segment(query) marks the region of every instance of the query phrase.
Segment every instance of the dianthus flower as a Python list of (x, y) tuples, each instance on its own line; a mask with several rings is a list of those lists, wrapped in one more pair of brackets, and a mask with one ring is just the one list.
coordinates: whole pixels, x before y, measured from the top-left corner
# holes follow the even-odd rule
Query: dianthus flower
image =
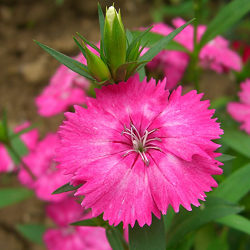
[(140, 77), (136, 76), (125, 82), (121, 82), (117, 85), (110, 85), (96, 91), (97, 99), (87, 98), (87, 109), (75, 105), (75, 113), (66, 113), (67, 120), (59, 131), (61, 138), (61, 147), (57, 149), (58, 156), (56, 160), (60, 163), (59, 168), (66, 170), (64, 174), (74, 174), (73, 179), (85, 183), (77, 190), (76, 195), (84, 195), (82, 206), (86, 208), (91, 208), (94, 217), (104, 212), (103, 218), (111, 224), (118, 225), (122, 220), (124, 228), (129, 224), (133, 227), (137, 219), (140, 226), (151, 223), (151, 212), (159, 218), (161, 213), (166, 214), (169, 204), (178, 212), (180, 204), (188, 210), (192, 210), (191, 205), (200, 206), (198, 199), (204, 200), (206, 196), (204, 192), (211, 191), (211, 187), (216, 187), (217, 183), (210, 175), (222, 174), (222, 170), (217, 166), (222, 164), (213, 158), (221, 154), (213, 152), (220, 146), (210, 140), (219, 138), (223, 132), (215, 119), (211, 119), (215, 110), (208, 110), (209, 101), (200, 101), (202, 95), (192, 91), (181, 97), (181, 86), (170, 95), (168, 90), (165, 90), (166, 81), (164, 80), (156, 85), (155, 80), (138, 82)]
[(48, 250), (111, 250), (105, 234), (105, 229), (100, 227), (86, 227), (72, 226), (68, 224), (79, 220), (88, 219), (91, 217), (90, 213), (85, 211), (84, 213), (80, 205), (76, 202), (74, 198), (69, 198), (57, 203), (53, 203), (49, 204), (46, 208), (46, 213), (48, 217), (54, 221), (58, 228), (48, 229), (45, 233), (43, 237), (45, 243)]
[[(163, 72), (163, 76), (168, 78), (167, 84), (167, 88), (172, 89), (176, 87), (176, 86), (180, 81), (183, 76), (188, 64), (189, 60), (189, 56), (188, 54), (184, 52), (167, 50), (163, 50), (159, 53), (146, 65), (149, 70), (152, 70), (159, 69)], [(170, 27), (163, 23), (155, 23), (157, 24), (153, 24), (153, 28), (149, 31), (165, 36), (169, 34), (174, 30)], [(145, 48), (142, 52), (142, 54), (146, 52), (149, 48)]]
[[(232, 50), (231, 50), (229, 46), (229, 42), (224, 38), (220, 36), (216, 36), (216, 37), (203, 47), (200, 52), (199, 57), (200, 61), (200, 65), (205, 68), (209, 68), (217, 72), (217, 73), (221, 73), (232, 69), (236, 71), (240, 71), (242, 67), (242, 62), (240, 56)], [(188, 50), (193, 51), (193, 45), (194, 27), (191, 25), (189, 25), (173, 39), (178, 42), (188, 49)], [(197, 41), (199, 42), (206, 30), (206, 25), (199, 25), (197, 28)], [(175, 18), (173, 21), (173, 25), (177, 28), (185, 24), (186, 23), (183, 19), (179, 18)]]
[[(42, 94), (36, 97), (35, 101), (38, 108), (38, 113), (42, 116), (49, 117), (58, 114), (67, 110), (71, 106), (75, 104), (84, 104), (86, 100), (86, 95), (85, 91), (89, 88), (90, 82), (85, 78), (72, 71), (65, 66), (61, 65), (56, 72), (52, 77), (48, 86), (43, 90)], [(86, 65), (86, 60), (81, 53), (75, 59)]]
[(241, 102), (232, 102), (228, 104), (227, 109), (228, 113), (237, 121), (241, 123), (240, 129), (245, 130), (250, 136), (250, 79), (246, 79), (246, 81), (240, 84), (241, 91), (238, 94), (240, 101)]
[(51, 193), (64, 184), (70, 181), (70, 176), (62, 175), (62, 170), (55, 168), (56, 163), (54, 161), (55, 155), (55, 149), (58, 145), (59, 139), (57, 134), (48, 134), (42, 141), (38, 142), (36, 147), (28, 156), (23, 157), (23, 161), (32, 172), (36, 178), (35, 181), (29, 174), (26, 170), (21, 167), (21, 169), (18, 174), (18, 178), (22, 184), (30, 188), (35, 190), (37, 197), (43, 200), (48, 201), (59, 201), (67, 197), (67, 193), (64, 193), (56, 195), (51, 195)]
[[(3, 172), (12, 172), (14, 169), (15, 171), (15, 165), (8, 152), (4, 145), (0, 143), (0, 173)], [(33, 150), (36, 146), (38, 142), (38, 140), (39, 134), (37, 129), (32, 129), (32, 130), (28, 132), (21, 135), (20, 138), (26, 146), (29, 151)], [(29, 122), (25, 122), (24, 124), (17, 126), (14, 130), (15, 133), (17, 133), (30, 126), (30, 124)]]

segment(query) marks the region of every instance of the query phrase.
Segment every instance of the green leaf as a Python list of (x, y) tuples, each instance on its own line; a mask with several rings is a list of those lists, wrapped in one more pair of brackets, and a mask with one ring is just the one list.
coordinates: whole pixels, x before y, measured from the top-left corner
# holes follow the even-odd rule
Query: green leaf
[(220, 238), (215, 238), (211, 243), (207, 249), (205, 250), (227, 250), (229, 249), (228, 245), (226, 241)]
[(248, 0), (234, 0), (227, 4), (227, 5), (223, 6), (220, 11), (210, 23), (201, 39), (200, 43), (198, 44), (200, 50), (202, 47), (216, 36), (223, 33), (237, 22), (246, 14), (250, 11), (250, 1)]
[(232, 160), (236, 158), (237, 157), (225, 154), (220, 155), (222, 156), (216, 157), (216, 161), (217, 160), (221, 162), (224, 162)]
[(20, 132), (14, 133), (13, 132), (10, 136), (10, 139), (13, 139), (20, 136), (21, 135), (26, 133), (32, 130), (37, 127), (37, 124), (34, 124), (30, 125), (30, 126), (26, 128), (21, 130)]
[(27, 239), (34, 243), (40, 244), (44, 244), (43, 241), (43, 235), (45, 232), (47, 228), (45, 225), (39, 224), (18, 224), (17, 226), (16, 224), (16, 229)]
[(164, 224), (163, 219), (162, 217), (159, 221), (153, 214), (152, 217), (152, 222), (150, 226), (146, 225), (142, 227), (139, 226), (137, 220), (134, 226), (134, 228), (129, 227), (129, 249), (132, 250), (143, 250), (147, 249), (154, 250), (164, 250), (166, 249), (166, 245), (164, 229)]
[(81, 45), (75, 37), (73, 37), (73, 38), (75, 42), (79, 48), (84, 57), (86, 58), (86, 52), (82, 45)]
[(25, 188), (4, 188), (0, 189), (0, 208), (6, 207), (7, 206), (20, 202), (33, 196), (33, 192), (32, 191)]
[(3, 109), (3, 119), (1, 123), (0, 121), (0, 141), (4, 142), (8, 142), (9, 137), (8, 134), (7, 116), (7, 113), (5, 109)]
[(212, 196), (206, 198), (207, 202), (202, 202), (201, 207), (195, 208), (190, 212), (183, 209), (180, 213), (176, 215), (167, 233), (167, 247), (171, 247), (177, 243), (183, 237), (190, 232), (199, 228), (209, 222), (214, 221), (225, 216), (241, 212), (243, 208), (238, 206), (238, 205), (218, 197), (210, 197)]
[(143, 36), (153, 28), (153, 26), (149, 28), (142, 32), (138, 33), (138, 35), (131, 43), (128, 47), (126, 53), (126, 58), (128, 59), (130, 55), (130, 54), (134, 47), (137, 43), (138, 42), (140, 41)]
[(103, 61), (105, 61), (104, 58), (105, 58), (104, 53), (105, 55), (104, 46), (104, 30), (105, 20), (103, 12), (101, 7), (99, 3), (98, 4), (98, 13), (100, 28), (101, 36), (100, 51), (100, 56)]
[(168, 35), (165, 37), (164, 37), (157, 42), (141, 57), (139, 59), (140, 63), (142, 61), (148, 61), (153, 59), (168, 43), (178, 34), (188, 25), (195, 19), (193, 19), (191, 20), (180, 27), (176, 29)]
[(133, 41), (133, 36), (132, 32), (128, 29), (126, 31), (126, 36), (128, 45), (132, 43), (131, 42)]
[(73, 71), (81, 75), (90, 80), (95, 81), (95, 79), (84, 71), (77, 67), (76, 64), (84, 68), (88, 69), (85, 65), (55, 50), (47, 46), (42, 44), (35, 40), (34, 40), (37, 44), (47, 52), (64, 65)]
[(76, 32), (79, 37), (87, 44), (94, 49), (99, 53), (100, 53), (100, 49), (96, 46), (83, 37), (77, 32)]
[(94, 220), (95, 219), (85, 219), (87, 220), (76, 221), (78, 222), (71, 223), (71, 225), (76, 226), (95, 226), (93, 227), (98, 226)]
[(110, 245), (113, 250), (122, 250), (124, 249), (123, 246), (122, 242), (121, 237), (119, 234), (119, 231), (114, 228), (113, 226), (109, 226), (106, 230), (106, 235)]
[(222, 224), (240, 231), (246, 233), (250, 235), (250, 220), (240, 215), (230, 215), (216, 220), (216, 222)]
[(59, 194), (65, 192), (72, 191), (76, 190), (84, 184), (82, 184), (75, 186), (69, 184), (71, 183), (68, 183), (55, 190), (52, 194)]
[(229, 176), (216, 188), (212, 194), (212, 195), (226, 199), (232, 202), (237, 202), (247, 194), (250, 190), (250, 183), (249, 179), (250, 173), (250, 163), (245, 165), (238, 170), (233, 173)]
[(250, 136), (249, 136), (243, 132), (240, 131), (235, 129), (224, 129), (224, 133), (221, 137), (221, 140), (226, 144), (233, 149), (249, 158), (250, 158)]
[[(163, 38), (165, 37), (161, 35), (153, 32), (148, 32), (150, 33), (145, 34), (143, 38), (142, 39), (142, 43), (148, 42), (147, 43), (147, 47), (151, 47), (157, 42)], [(162, 49), (170, 50), (181, 51), (188, 53), (190, 52), (182, 45), (172, 40)], [(142, 33), (140, 32), (142, 31), (136, 31), (133, 33), (138, 34)]]

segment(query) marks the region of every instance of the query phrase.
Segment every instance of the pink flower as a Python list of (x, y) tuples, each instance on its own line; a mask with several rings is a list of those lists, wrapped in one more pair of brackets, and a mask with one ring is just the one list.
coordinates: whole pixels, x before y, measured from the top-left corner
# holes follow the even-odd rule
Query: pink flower
[(240, 102), (232, 102), (228, 104), (227, 109), (228, 112), (234, 119), (243, 124), (239, 127), (243, 130), (245, 130), (250, 136), (250, 79), (246, 79), (246, 81), (240, 84), (241, 92), (238, 93), (239, 99), (240, 97)]
[(180, 204), (188, 210), (192, 210), (191, 205), (200, 206), (198, 199), (205, 200), (205, 193), (218, 185), (211, 175), (221, 174), (222, 170), (217, 166), (222, 164), (213, 158), (221, 154), (213, 152), (220, 146), (210, 140), (218, 138), (223, 133), (215, 119), (211, 119), (215, 110), (208, 110), (209, 101), (200, 101), (202, 95), (192, 91), (181, 97), (181, 86), (170, 95), (168, 90), (165, 90), (166, 81), (159, 82), (157, 86), (154, 80), (139, 82), (139, 77), (135, 76), (126, 82), (121, 82), (117, 85), (111, 85), (96, 91), (97, 99), (87, 98), (88, 110), (75, 105), (75, 113), (66, 113), (67, 120), (59, 131), (61, 138), (61, 147), (57, 149), (59, 168), (66, 170), (65, 174), (74, 174), (73, 179), (86, 183), (78, 189), (76, 195), (84, 195), (83, 207), (92, 209), (92, 215), (97, 216), (104, 212), (103, 218), (111, 224), (118, 225), (122, 220), (124, 228), (129, 224), (133, 227), (136, 219), (140, 226), (151, 223), (151, 212), (160, 218), (161, 213), (166, 214), (169, 204), (178, 212)]
[[(48, 86), (43, 90), (42, 94), (37, 97), (35, 101), (38, 108), (38, 113), (42, 116), (49, 117), (58, 114), (67, 110), (71, 106), (75, 104), (84, 104), (86, 100), (86, 96), (85, 92), (88, 88), (90, 83), (87, 79), (83, 77), (72, 71), (65, 66), (61, 65), (56, 72), (52, 77)], [(85, 64), (86, 64), (86, 60), (81, 53), (75, 59)]]
[[(231, 50), (229, 46), (229, 42), (221, 36), (217, 36), (202, 48), (199, 55), (200, 63), (204, 68), (209, 68), (219, 73), (225, 72), (231, 69), (237, 71), (241, 71), (242, 66), (242, 62), (240, 56), (232, 50)], [(191, 25), (189, 25), (174, 38), (175, 41), (180, 43), (190, 51), (193, 51), (194, 27)], [(206, 25), (199, 25), (197, 29), (197, 41), (199, 42), (206, 30)], [(173, 21), (174, 26), (177, 28), (185, 24), (184, 20), (180, 18), (175, 18)]]
[[(150, 70), (160, 69), (163, 73), (163, 76), (167, 78), (167, 86), (170, 90), (171, 89), (175, 88), (178, 83), (179, 83), (183, 76), (187, 67), (189, 61), (189, 57), (187, 53), (176, 51), (162, 50), (152, 61), (147, 64), (147, 68)], [(151, 32), (160, 34), (161, 35), (166, 36), (172, 32), (174, 29), (170, 27), (163, 23), (152, 24), (154, 26), (151, 30)], [(144, 49), (143, 53), (144, 53), (149, 49)]]
[(48, 217), (52, 219), (56, 224), (59, 228), (52, 229), (48, 229), (45, 233), (43, 237), (48, 250), (92, 250), (111, 250), (105, 234), (105, 229), (98, 227), (84, 227), (72, 226), (68, 224), (76, 221), (90, 218), (89, 212), (84, 214), (82, 209), (80, 205), (76, 202), (74, 198), (69, 198), (65, 200), (58, 203), (54, 203), (50, 204), (46, 207), (46, 212)]
[(35, 190), (36, 194), (40, 199), (48, 201), (59, 201), (67, 197), (67, 193), (64, 193), (55, 195), (51, 195), (52, 192), (66, 183), (70, 181), (70, 176), (61, 175), (63, 171), (55, 168), (56, 163), (54, 161), (55, 155), (55, 149), (58, 145), (59, 139), (57, 134), (48, 134), (43, 140), (39, 142), (35, 150), (34, 150), (28, 155), (23, 158), (24, 163), (28, 166), (32, 173), (36, 176), (36, 180), (33, 180), (27, 171), (23, 167), (19, 172), (18, 177), (21, 183), (26, 186), (30, 188)]
[[(8, 152), (3, 144), (0, 144), (0, 173), (3, 172), (12, 172), (14, 169), (15, 171), (15, 165)], [(32, 150), (36, 147), (38, 140), (39, 134), (37, 129), (32, 129), (32, 130), (28, 132), (21, 135), (20, 138), (24, 143), (27, 147), (29, 151)], [(15, 133), (17, 133), (30, 126), (30, 122), (26, 122), (21, 125), (17, 126), (14, 130)]]

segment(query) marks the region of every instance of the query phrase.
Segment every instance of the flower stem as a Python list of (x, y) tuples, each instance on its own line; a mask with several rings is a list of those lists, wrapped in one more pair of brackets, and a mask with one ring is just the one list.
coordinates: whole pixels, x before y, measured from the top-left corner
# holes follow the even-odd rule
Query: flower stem
[(193, 80), (195, 85), (195, 89), (196, 89), (198, 93), (200, 91), (199, 80), (199, 75), (200, 75), (198, 63), (199, 59), (199, 50), (197, 38), (197, 30), (200, 19), (201, 4), (201, 0), (194, 0), (194, 12), (196, 20), (195, 18), (194, 22), (194, 39), (193, 41), (194, 47), (191, 60), (192, 64), (191, 70), (193, 71)]
[(16, 151), (12, 146), (10, 143), (6, 143), (8, 144), (5, 144), (8, 149), (14, 156), (22, 166), (24, 169), (30, 176), (33, 180), (36, 180), (37, 178), (32, 172), (28, 166), (27, 166), (19, 155)]

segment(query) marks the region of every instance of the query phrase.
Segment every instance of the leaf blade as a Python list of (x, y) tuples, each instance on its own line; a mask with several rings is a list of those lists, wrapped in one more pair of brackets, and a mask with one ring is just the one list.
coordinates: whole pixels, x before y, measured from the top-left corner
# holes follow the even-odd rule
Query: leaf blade
[(62, 186), (55, 190), (52, 194), (59, 194), (65, 192), (72, 191), (76, 190), (84, 184), (81, 184), (76, 186), (70, 185), (70, 182)]
[(248, 0), (234, 0), (229, 3), (220, 10), (220, 11), (210, 23), (207, 28), (207, 29), (202, 37), (200, 42), (198, 46), (201, 48), (208, 42), (218, 35), (221, 34), (238, 21), (250, 10), (250, 1)]
[(136, 223), (134, 227), (134, 228), (129, 227), (129, 249), (132, 250), (142, 250), (149, 249), (160, 250), (164, 250), (166, 249), (166, 245), (164, 229), (164, 222), (162, 217), (159, 221), (154, 215), (152, 215), (152, 222), (150, 226), (146, 225), (142, 227), (139, 226), (137, 221)]
[(33, 196), (33, 192), (32, 191), (25, 188), (4, 188), (0, 189), (0, 208), (1, 208), (17, 203), (27, 199)]

